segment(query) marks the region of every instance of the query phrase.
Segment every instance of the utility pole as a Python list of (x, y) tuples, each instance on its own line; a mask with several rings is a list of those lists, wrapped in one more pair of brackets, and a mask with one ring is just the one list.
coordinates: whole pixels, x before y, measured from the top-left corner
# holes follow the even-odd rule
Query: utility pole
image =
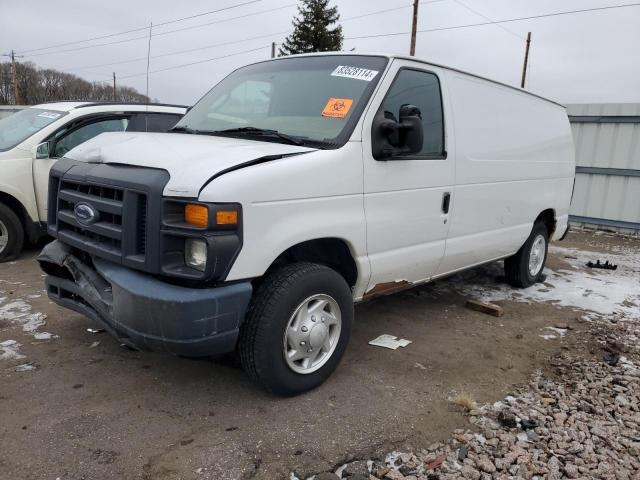
[(113, 102), (116, 103), (117, 101), (116, 78), (116, 74), (117, 73), (113, 72)]
[(414, 0), (413, 7), (412, 31), (411, 35), (410, 56), (415, 56), (416, 42), (417, 26), (418, 20), (419, 0)]
[(522, 75), (521, 84), (521, 88), (525, 89), (525, 84), (527, 71), (529, 54), (531, 39), (531, 32), (528, 32), (527, 38), (526, 41), (526, 45), (524, 61)]
[(272, 42), (271, 47), (271, 58), (275, 58), (276, 54), (276, 42)]
[(16, 57), (20, 58), (24, 57), (22, 56), (15, 55), (15, 51), (11, 50), (10, 54), (4, 54), (1, 56), (9, 57), (11, 58), (12, 68), (12, 80), (14, 88), (14, 104), (19, 106), (20, 102), (19, 87), (17, 77), (17, 68), (15, 60)]

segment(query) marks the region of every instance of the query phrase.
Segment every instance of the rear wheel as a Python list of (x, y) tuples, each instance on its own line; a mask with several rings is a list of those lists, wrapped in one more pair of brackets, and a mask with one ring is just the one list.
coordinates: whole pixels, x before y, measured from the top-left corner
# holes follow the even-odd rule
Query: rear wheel
[(339, 363), (349, 340), (353, 315), (353, 302), (350, 289), (343, 277), (333, 270), (325, 266), (311, 263), (295, 263), (283, 267), (268, 275), (255, 294), (245, 321), (241, 329), (238, 348), (242, 365), (246, 372), (268, 390), (279, 395), (289, 396), (298, 394), (316, 387), (326, 380)]
[(22, 250), (24, 241), (24, 231), (23, 226), (19, 218), (14, 211), (0, 202), (0, 262), (11, 260), (17, 257)]
[(541, 222), (536, 222), (528, 239), (515, 255), (504, 260), (505, 274), (508, 282), (515, 287), (524, 288), (528, 287), (540, 280), (546, 260), (548, 249), (548, 232), (546, 226)]

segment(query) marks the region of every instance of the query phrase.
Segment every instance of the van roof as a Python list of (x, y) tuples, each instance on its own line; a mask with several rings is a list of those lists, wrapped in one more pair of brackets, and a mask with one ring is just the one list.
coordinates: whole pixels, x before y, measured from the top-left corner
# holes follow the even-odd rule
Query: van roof
[(401, 59), (416, 62), (441, 68), (471, 76), (496, 84), (527, 94), (561, 107), (566, 109), (565, 105), (548, 98), (514, 86), (489, 78), (466, 71), (456, 68), (428, 61), (420, 58), (403, 55), (375, 52), (341, 52), (319, 52), (300, 54), (282, 57), (278, 57), (267, 61), (272, 61), (287, 58), (313, 56), (371, 56), (384, 57), (390, 59)]

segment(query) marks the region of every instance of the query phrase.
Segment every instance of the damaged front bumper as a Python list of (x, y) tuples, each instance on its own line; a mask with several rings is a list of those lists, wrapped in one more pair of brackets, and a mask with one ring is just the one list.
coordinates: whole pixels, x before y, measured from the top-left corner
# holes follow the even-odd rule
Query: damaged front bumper
[(166, 283), (155, 278), (101, 259), (93, 258), (91, 266), (75, 254), (69, 246), (57, 240), (45, 246), (38, 259), (43, 270), (47, 275), (45, 282), (49, 298), (56, 303), (85, 315), (99, 324), (124, 344), (138, 349), (169, 352), (177, 355), (202, 356), (231, 352), (235, 349), (239, 328), (243, 320), (253, 289), (249, 281), (213, 288), (187, 288)]

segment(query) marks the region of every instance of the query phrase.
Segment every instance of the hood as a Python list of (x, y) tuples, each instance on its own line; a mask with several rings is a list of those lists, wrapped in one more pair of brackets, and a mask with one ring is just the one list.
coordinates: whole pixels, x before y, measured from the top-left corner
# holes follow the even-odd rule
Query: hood
[(102, 134), (82, 144), (68, 152), (65, 157), (73, 160), (92, 163), (122, 164), (163, 169), (169, 172), (171, 178), (163, 191), (166, 196), (197, 197), (201, 189), (210, 178), (226, 170), (267, 156), (294, 155), (313, 151), (314, 149), (300, 146), (235, 138), (175, 133), (161, 133), (113, 132)]

